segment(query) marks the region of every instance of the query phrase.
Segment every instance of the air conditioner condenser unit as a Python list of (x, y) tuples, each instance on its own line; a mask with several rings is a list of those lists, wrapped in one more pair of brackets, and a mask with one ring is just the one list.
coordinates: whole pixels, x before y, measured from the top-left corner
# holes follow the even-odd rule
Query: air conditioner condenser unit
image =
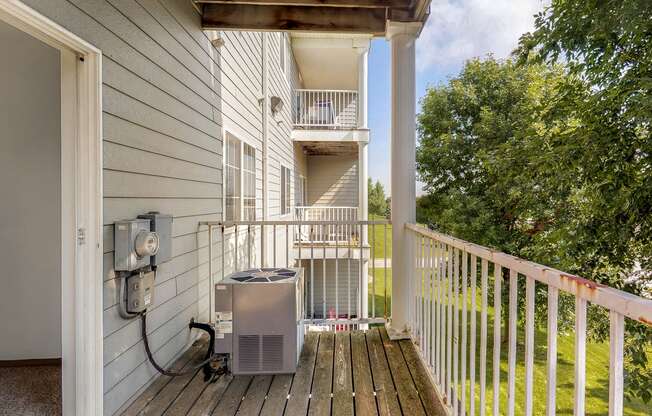
[(216, 333), (215, 352), (230, 354), (230, 369), (233, 374), (267, 374), (294, 373), (303, 344), (304, 289), (303, 268), (262, 268), (242, 271), (231, 274), (215, 285), (215, 303)]

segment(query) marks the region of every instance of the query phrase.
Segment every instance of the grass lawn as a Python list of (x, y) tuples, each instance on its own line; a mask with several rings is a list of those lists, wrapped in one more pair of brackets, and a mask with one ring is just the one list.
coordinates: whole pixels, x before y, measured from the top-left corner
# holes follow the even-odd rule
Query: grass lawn
[[(608, 411), (609, 383), (609, 345), (605, 343), (598, 343), (587, 341), (586, 384), (586, 415), (606, 415)], [(574, 334), (560, 334), (558, 336), (557, 382), (557, 415), (572, 415), (574, 394)], [(535, 333), (535, 354), (533, 415), (545, 414), (547, 383), (546, 357), (547, 351), (547, 328), (538, 328)], [(523, 414), (525, 398), (524, 334), (523, 328), (519, 328), (517, 345), (516, 396), (515, 414)], [(489, 307), (488, 312), (487, 368), (487, 391), (486, 396), (487, 414), (491, 414), (493, 391), (492, 357), (493, 353), (493, 308)], [(501, 406), (500, 414), (507, 414), (507, 358), (508, 350), (506, 330), (503, 323), (501, 352), (500, 397)], [(384, 269), (377, 269), (375, 273), (375, 285), (369, 285), (369, 310), (371, 316), (372, 310), (371, 296), (375, 296), (376, 316), (383, 317), (385, 285)], [(646, 416), (652, 415), (652, 404), (646, 404), (641, 401), (629, 401), (625, 399), (625, 415)], [(480, 312), (477, 316), (476, 393), (479, 398), (479, 378)], [(388, 314), (391, 307), (391, 269), (387, 271)], [(467, 379), (467, 410), (470, 384)], [(479, 408), (479, 399), (476, 399), (476, 413)], [(490, 296), (487, 303), (491, 305), (493, 301)], [(652, 363), (652, 350), (648, 356)], [(480, 306), (480, 298), (478, 298), (477, 310)], [(467, 363), (467, 378), (469, 369)]]
[[(377, 259), (386, 257), (386, 252), (388, 258), (391, 258), (392, 248), (392, 227), (391, 223), (386, 225), (375, 225), (369, 226), (368, 237), (370, 245), (372, 245), (373, 253), (374, 257)], [(385, 219), (376, 216), (370, 216), (370, 220), (374, 220)]]

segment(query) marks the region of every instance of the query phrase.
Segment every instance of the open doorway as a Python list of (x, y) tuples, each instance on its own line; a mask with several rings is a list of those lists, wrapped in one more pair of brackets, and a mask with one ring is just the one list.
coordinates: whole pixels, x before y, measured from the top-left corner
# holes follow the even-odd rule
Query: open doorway
[(61, 256), (61, 221), (62, 209), (61, 186), (61, 81), (62, 59), (71, 59), (59, 50), (0, 20), (0, 56), (7, 58), (0, 60), (0, 125), (2, 139), (0, 143), (0, 188), (3, 194), (3, 201), (0, 205), (0, 262), (2, 266), (0, 298), (0, 330), (3, 340), (0, 344), (0, 414), (61, 414), (62, 303)]
[(17, 0), (0, 1), (0, 147), (0, 283), (0, 414), (97, 415), (102, 414), (102, 369), (101, 214), (101, 133), (100, 54), (98, 50)]

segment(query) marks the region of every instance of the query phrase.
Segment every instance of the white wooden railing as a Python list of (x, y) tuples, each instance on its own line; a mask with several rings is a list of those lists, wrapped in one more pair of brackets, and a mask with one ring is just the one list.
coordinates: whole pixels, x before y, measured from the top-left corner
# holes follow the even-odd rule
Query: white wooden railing
[[(368, 221), (345, 220), (335, 221), (292, 221), (200, 222), (200, 229), (207, 229), (212, 242), (208, 247), (210, 287), (234, 271), (266, 267), (303, 267), (305, 285), (305, 325), (325, 327), (338, 330), (358, 328), (362, 325), (385, 322), (390, 312), (391, 258), (376, 259), (374, 250), (359, 240), (353, 241), (351, 237), (332, 240), (332, 244), (319, 245), (310, 237), (327, 234), (327, 228), (346, 227), (358, 235), (368, 227), (377, 227), (383, 241), (374, 241), (376, 233), (371, 233), (371, 244), (382, 246), (387, 254), (387, 245), (391, 243), (391, 235), (388, 230), (390, 222), (386, 220)], [(307, 239), (294, 240), (303, 226), (322, 230), (309, 234)], [(212, 291), (208, 291), (212, 310), (213, 306)]]
[(297, 89), (294, 93), (293, 117), (295, 127), (306, 128), (334, 128), (351, 129), (358, 127), (358, 92), (354, 90), (328, 90), (306, 89)]
[(311, 241), (317, 243), (330, 243), (359, 240), (359, 227), (341, 223), (345, 221), (349, 222), (358, 220), (358, 207), (334, 206), (299, 206), (295, 208), (295, 220), (303, 222), (310, 221), (327, 221), (329, 224), (324, 227), (318, 226), (303, 225), (296, 228), (295, 240), (304, 242)]
[[(587, 304), (592, 303), (608, 310), (610, 326), (609, 415), (623, 415), (623, 354), (625, 318), (652, 325), (652, 301), (538, 264), (432, 231), (410, 223), (406, 227), (415, 247), (414, 273), (410, 282), (410, 298), (414, 307), (410, 312), (413, 341), (418, 345), (422, 359), (430, 368), (433, 381), (453, 415), (500, 414), (505, 404), (507, 416), (515, 415), (519, 283), (525, 281), (525, 332), (524, 379), (518, 381), (524, 383), (525, 401), (522, 414), (529, 416), (533, 414), (534, 402), (533, 386), (535, 333), (535, 286), (547, 289), (547, 373), (546, 414), (552, 416), (556, 412), (558, 303), (560, 292), (574, 296), (575, 304), (574, 403), (574, 414), (583, 415), (585, 411)], [(508, 307), (507, 342), (508, 354), (507, 403), (500, 403), (501, 311), (504, 306)], [(487, 322), (489, 308), (488, 299), (490, 274), (493, 276), (493, 357), (487, 357), (487, 345), (489, 341)], [(493, 399), (491, 413), (487, 408), (487, 366), (492, 366)], [(508, 304), (502, 305), (503, 276), (508, 276)], [(476, 314), (480, 310), (480, 334), (478, 340)], [(479, 364), (479, 380), (476, 380), (476, 368)], [(479, 363), (475, 360), (479, 348)]]

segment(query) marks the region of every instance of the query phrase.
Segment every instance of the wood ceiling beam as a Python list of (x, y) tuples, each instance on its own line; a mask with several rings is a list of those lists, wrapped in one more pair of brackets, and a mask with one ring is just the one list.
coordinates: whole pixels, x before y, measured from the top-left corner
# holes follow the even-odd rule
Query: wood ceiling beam
[(234, 2), (227, 3), (203, 3), (202, 25), (204, 29), (242, 30), (261, 31), (302, 31), (352, 33), (363, 33), (375, 35), (384, 35), (386, 26), (387, 9), (381, 8), (336, 7), (292, 6), (253, 4), (238, 4)]
[(227, 4), (231, 5), (240, 4), (256, 5), (275, 6), (307, 6), (330, 7), (387, 8), (409, 8), (412, 0), (195, 0), (195, 3), (212, 4)]

